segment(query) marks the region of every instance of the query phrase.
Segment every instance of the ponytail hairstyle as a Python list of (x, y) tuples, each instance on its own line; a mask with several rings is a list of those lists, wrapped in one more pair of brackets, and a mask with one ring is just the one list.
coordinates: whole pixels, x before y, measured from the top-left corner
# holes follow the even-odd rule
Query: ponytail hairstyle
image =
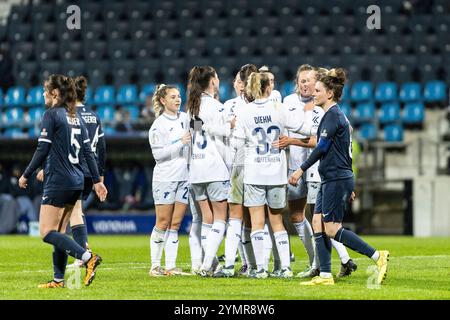
[(315, 67), (314, 69), (316, 72), (316, 81), (317, 81), (322, 77), (326, 75), (329, 71), (328, 69), (321, 67)]
[(267, 73), (264, 73), (255, 72), (251, 73), (248, 79), (245, 90), (247, 95), (252, 97), (254, 99), (258, 99), (262, 98), (265, 91), (270, 85), (270, 79)]
[(295, 81), (295, 91), (299, 96), (300, 94), (300, 89), (298, 85), (298, 80), (300, 76), (300, 73), (306, 71), (310, 71), (315, 70), (315, 68), (308, 64), (303, 64), (297, 69)]
[(333, 93), (333, 101), (338, 102), (341, 98), (345, 82), (346, 82), (346, 74), (344, 69), (340, 68), (335, 69), (333, 68), (326, 73), (319, 77), (318, 81), (322, 82), (327, 90), (331, 90)]
[[(244, 84), (244, 88), (248, 87), (247, 86), (248, 80), (250, 74), (259, 72), (258, 68), (253, 64), (246, 64), (240, 68), (239, 75), (239, 76), (241, 80)], [(247, 102), (252, 102), (255, 98), (248, 94), (246, 89), (244, 91), (244, 97)]]
[(85, 103), (85, 99), (87, 87), (87, 79), (83, 76), (79, 76), (75, 78), (74, 77), (74, 81), (76, 90), (76, 100), (81, 102), (84, 103)]
[(174, 86), (170, 85), (161, 84), (157, 86), (152, 98), (152, 102), (156, 118), (157, 117), (159, 117), (165, 110), (165, 106), (162, 104), (161, 99), (165, 97), (166, 97), (168, 90), (173, 89), (179, 90), (178, 89), (178, 88)]
[(77, 95), (76, 91), (75, 84), (72, 78), (65, 76), (57, 74), (53, 74), (44, 82), (44, 86), (47, 91), (50, 92), (56, 89), (59, 91), (59, 98), (57, 102), (56, 107), (65, 107), (70, 117), (76, 117), (76, 101)]
[(199, 115), (201, 99), (201, 95), (208, 87), (211, 79), (216, 76), (216, 72), (214, 68), (210, 66), (195, 66), (189, 71), (187, 90), (187, 109), (188, 113), (192, 116), (197, 116)]

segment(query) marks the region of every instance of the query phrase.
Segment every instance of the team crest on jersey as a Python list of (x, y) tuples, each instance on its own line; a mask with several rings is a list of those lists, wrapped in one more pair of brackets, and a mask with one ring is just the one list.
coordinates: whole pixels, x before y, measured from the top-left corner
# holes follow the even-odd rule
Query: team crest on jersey
[(326, 129), (324, 129), (321, 134), (321, 137), (327, 137), (328, 134), (327, 133)]
[(40, 134), (41, 136), (46, 137), (48, 135), (45, 128), (43, 128)]

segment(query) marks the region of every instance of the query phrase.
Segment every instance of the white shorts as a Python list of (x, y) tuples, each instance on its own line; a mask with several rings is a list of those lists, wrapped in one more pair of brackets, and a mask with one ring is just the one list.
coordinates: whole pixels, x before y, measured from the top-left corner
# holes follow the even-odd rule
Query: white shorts
[(280, 209), (285, 208), (286, 204), (286, 185), (266, 186), (262, 185), (258, 185), (244, 184), (244, 206), (249, 207), (262, 206), (266, 204), (271, 208), (276, 209)]
[(307, 182), (307, 204), (315, 204), (317, 199), (318, 194), (321, 186), (321, 182)]
[(232, 170), (230, 183), (231, 183), (230, 189), (230, 193), (228, 198), (228, 202), (230, 203), (237, 204), (243, 204), (244, 202), (244, 170), (243, 166), (235, 166)]
[(195, 200), (200, 201), (208, 199), (211, 201), (222, 201), (227, 199), (229, 194), (230, 188), (230, 181), (216, 181), (218, 182), (199, 183), (191, 184), (191, 188), (192, 188), (195, 196)]
[[(296, 186), (291, 186), (293, 185), (288, 184), (288, 200), (291, 201), (307, 198), (307, 204), (316, 204), (317, 195), (320, 189), (321, 182), (305, 182), (305, 175), (303, 174), (301, 178), (298, 182)], [(293, 174), (294, 170), (289, 170), (289, 176)]]
[(155, 205), (173, 204), (177, 202), (188, 204), (189, 183), (187, 181), (165, 182), (160, 182), (154, 181), (152, 185), (153, 194)]

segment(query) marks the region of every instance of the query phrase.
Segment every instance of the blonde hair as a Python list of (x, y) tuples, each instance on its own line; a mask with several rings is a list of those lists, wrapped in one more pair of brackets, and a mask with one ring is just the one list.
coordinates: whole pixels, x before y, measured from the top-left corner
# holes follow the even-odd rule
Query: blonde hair
[(270, 81), (269, 77), (266, 72), (261, 73), (257, 72), (254, 72), (250, 74), (245, 90), (247, 95), (252, 97), (255, 99), (259, 99), (263, 97), (263, 93), (265, 92), (266, 88), (270, 86)]
[(257, 70), (261, 73), (265, 72), (272, 73), (269, 68), (268, 66), (264, 65)]
[(158, 117), (164, 112), (165, 108), (163, 104), (161, 103), (161, 99), (165, 97), (167, 94), (168, 90), (173, 89), (179, 90), (178, 89), (178, 88), (174, 86), (170, 85), (161, 84), (157, 86), (152, 98), (152, 102), (156, 118), (157, 117)]

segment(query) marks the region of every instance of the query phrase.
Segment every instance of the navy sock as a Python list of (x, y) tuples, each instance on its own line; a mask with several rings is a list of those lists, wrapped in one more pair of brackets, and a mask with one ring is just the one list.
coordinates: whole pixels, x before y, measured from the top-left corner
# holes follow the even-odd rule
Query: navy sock
[(58, 248), (58, 249), (63, 251), (69, 255), (77, 259), (81, 259), (82, 255), (87, 251), (79, 245), (72, 239), (66, 235), (53, 230), (48, 233), (43, 239), (44, 242), (51, 244)]
[(85, 225), (84, 224), (80, 224), (72, 227), (72, 235), (75, 242), (85, 249), (86, 249), (87, 237), (87, 230)]
[(320, 268), (320, 272), (332, 273), (331, 272), (331, 241), (329, 237), (323, 232), (319, 233), (315, 233), (314, 236), (316, 244), (317, 253), (319, 258)]
[(67, 263), (68, 257), (68, 256), (65, 252), (65, 251), (58, 249), (55, 245), (54, 247), (53, 253), (52, 255), (53, 259), (54, 279), (64, 279), (65, 271)]
[(337, 241), (342, 243), (349, 248), (359, 253), (367, 256), (370, 258), (372, 257), (376, 250), (364, 241), (357, 235), (350, 230), (344, 229), (342, 226), (337, 232), (334, 238)]

